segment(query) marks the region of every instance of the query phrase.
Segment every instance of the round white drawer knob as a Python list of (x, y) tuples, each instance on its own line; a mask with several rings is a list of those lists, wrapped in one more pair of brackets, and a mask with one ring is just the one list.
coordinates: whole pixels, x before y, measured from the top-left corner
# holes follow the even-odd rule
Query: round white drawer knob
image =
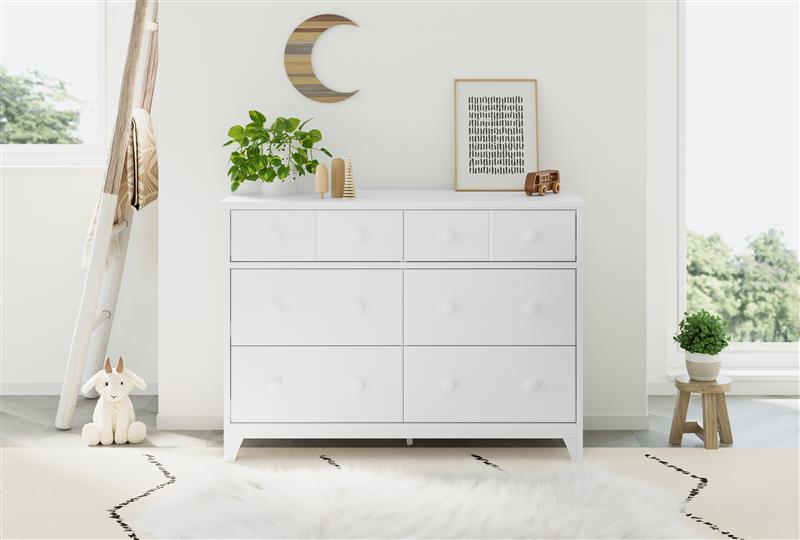
[(525, 314), (530, 316), (536, 314), (540, 311), (540, 307), (538, 303), (529, 301), (523, 304), (523, 310)]
[(539, 384), (538, 382), (534, 380), (529, 379), (524, 381), (523, 386), (523, 390), (527, 393), (531, 393), (536, 392), (539, 388)]
[(363, 242), (366, 238), (366, 234), (364, 230), (362, 228), (358, 227), (353, 231), (352, 236), (353, 240), (357, 242)]
[(352, 381), (351, 386), (352, 390), (356, 392), (360, 392), (364, 390), (366, 385), (364, 381), (361, 379), (356, 379)]
[(453, 302), (449, 301), (445, 301), (440, 304), (440, 312), (444, 315), (450, 315), (454, 314), (456, 310), (456, 306)]
[(523, 232), (523, 240), (528, 243), (534, 243), (539, 239), (539, 235), (538, 231), (528, 229)]
[(274, 313), (278, 313), (282, 311), (283, 310), (283, 306), (281, 300), (277, 298), (272, 298), (269, 302), (270, 310)]
[(456, 382), (452, 379), (444, 379), (441, 383), (441, 387), (444, 391), (449, 392), (453, 392), (456, 388)]
[(283, 235), (280, 230), (275, 229), (270, 232), (270, 237), (271, 241), (276, 243), (281, 241), (283, 237)]
[(456, 236), (455, 231), (449, 228), (445, 228), (440, 233), (440, 238), (441, 242), (446, 243), (450, 243), (454, 241)]
[(355, 314), (363, 314), (366, 309), (366, 307), (363, 301), (354, 301), (351, 305), (351, 311)]
[(267, 381), (267, 389), (270, 391), (278, 391), (282, 386), (282, 382), (280, 378), (275, 377), (271, 378)]

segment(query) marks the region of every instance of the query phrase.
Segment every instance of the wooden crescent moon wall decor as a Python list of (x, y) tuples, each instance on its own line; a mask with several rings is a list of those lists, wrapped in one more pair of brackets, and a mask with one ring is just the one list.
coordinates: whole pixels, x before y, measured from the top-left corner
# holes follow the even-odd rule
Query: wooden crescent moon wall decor
[(322, 33), (332, 27), (340, 25), (358, 25), (347, 18), (332, 14), (324, 14), (309, 18), (300, 24), (290, 36), (285, 49), (284, 59), (285, 69), (290, 81), (301, 94), (315, 101), (326, 103), (338, 102), (353, 96), (358, 91), (346, 92), (337, 92), (324, 85), (315, 75), (312, 65), (312, 52), (315, 42)]

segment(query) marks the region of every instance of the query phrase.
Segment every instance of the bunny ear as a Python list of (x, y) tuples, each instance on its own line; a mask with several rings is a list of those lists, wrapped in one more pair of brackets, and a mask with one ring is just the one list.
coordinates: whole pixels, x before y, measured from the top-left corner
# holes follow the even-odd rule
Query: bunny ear
[(104, 372), (103, 370), (100, 370), (88, 380), (84, 384), (81, 388), (81, 392), (84, 393), (88, 391), (93, 388), (99, 379), (103, 376)]
[(129, 369), (125, 369), (124, 372), (131, 382), (135, 387), (141, 390), (146, 390), (147, 386), (146, 382), (133, 372)]
[(112, 371), (112, 369), (110, 361), (110, 357), (108, 357), (105, 359), (104, 368), (105, 372), (107, 373), (111, 373)]
[(117, 373), (122, 373), (124, 369), (124, 365), (123, 358), (120, 356), (117, 363), (116, 369)]

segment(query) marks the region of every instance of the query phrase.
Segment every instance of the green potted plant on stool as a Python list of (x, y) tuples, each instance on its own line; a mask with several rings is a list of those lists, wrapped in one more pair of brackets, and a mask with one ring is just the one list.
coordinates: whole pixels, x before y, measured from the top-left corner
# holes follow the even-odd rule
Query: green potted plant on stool
[(712, 314), (705, 310), (701, 310), (692, 314), (686, 313), (684, 317), (679, 324), (679, 332), (673, 338), (686, 353), (685, 358), (687, 370), (690, 378), (699, 381), (715, 381), (720, 371), (720, 362), (719, 353), (727, 347), (729, 342), (729, 337), (727, 333), (728, 322), (720, 317)]

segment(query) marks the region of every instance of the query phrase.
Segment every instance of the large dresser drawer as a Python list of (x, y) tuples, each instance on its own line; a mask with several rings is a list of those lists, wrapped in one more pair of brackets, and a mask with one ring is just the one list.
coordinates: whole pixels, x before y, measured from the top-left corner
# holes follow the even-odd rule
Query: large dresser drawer
[(405, 260), (410, 261), (487, 261), (489, 257), (489, 213), (485, 211), (470, 211), (454, 210), (433, 211), (405, 211)]
[(408, 347), (405, 352), (404, 421), (412, 422), (576, 422), (576, 379), (574, 347)]
[(377, 211), (356, 210), (352, 211), (317, 211), (317, 261), (401, 261), (403, 257), (403, 217), (401, 211)]
[(230, 214), (230, 253), (231, 261), (312, 261), (316, 258), (315, 223), (315, 211), (233, 210)]
[(541, 211), (493, 211), (491, 215), (492, 261), (576, 261), (576, 215), (574, 210)]
[(576, 333), (575, 325), (576, 309), (576, 274), (574, 269), (436, 269), (430, 270), (415, 269), (406, 271), (405, 278), (404, 341), (406, 345), (574, 345)]
[(231, 269), (231, 345), (402, 345), (402, 270), (386, 269)]
[(230, 413), (232, 422), (402, 422), (402, 348), (396, 347), (231, 347), (231, 376)]

